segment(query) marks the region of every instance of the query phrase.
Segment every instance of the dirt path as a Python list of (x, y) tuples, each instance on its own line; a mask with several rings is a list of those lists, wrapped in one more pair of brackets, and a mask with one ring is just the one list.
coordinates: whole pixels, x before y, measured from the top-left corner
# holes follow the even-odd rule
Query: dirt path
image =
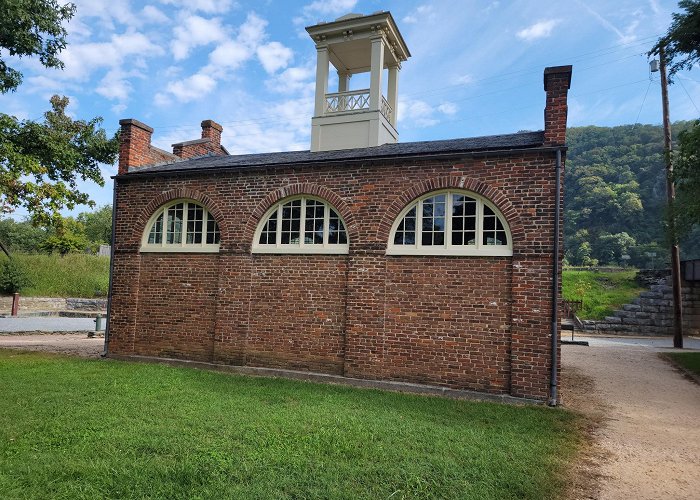
[(591, 339), (591, 346), (562, 346), (563, 380), (571, 385), (563, 393), (565, 406), (580, 410), (601, 424), (593, 431), (596, 443), (580, 466), (581, 476), (596, 484), (576, 489), (580, 498), (621, 499), (700, 499), (700, 385), (686, 379), (672, 367), (658, 357), (658, 347), (631, 344), (627, 345)]
[(104, 344), (104, 337), (100, 337), (88, 338), (86, 332), (70, 333), (22, 334), (23, 335), (11, 334), (0, 334), (0, 348), (10, 348), (61, 353), (86, 357), (98, 357), (103, 350)]

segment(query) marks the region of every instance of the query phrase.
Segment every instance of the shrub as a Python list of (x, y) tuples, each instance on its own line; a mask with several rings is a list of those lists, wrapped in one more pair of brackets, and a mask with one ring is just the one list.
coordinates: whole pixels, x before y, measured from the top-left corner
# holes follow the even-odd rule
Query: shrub
[(23, 265), (15, 259), (9, 258), (11, 259), (4, 260), (0, 265), (0, 291), (7, 293), (16, 293), (21, 291), (22, 289), (32, 285), (31, 281)]

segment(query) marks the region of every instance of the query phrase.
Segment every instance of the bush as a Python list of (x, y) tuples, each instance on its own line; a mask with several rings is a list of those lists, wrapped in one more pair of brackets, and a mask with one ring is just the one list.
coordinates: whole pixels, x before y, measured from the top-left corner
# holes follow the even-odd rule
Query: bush
[(23, 265), (15, 259), (9, 258), (11, 259), (4, 260), (0, 265), (0, 291), (7, 293), (15, 293), (19, 292), (24, 288), (31, 286), (32, 283)]

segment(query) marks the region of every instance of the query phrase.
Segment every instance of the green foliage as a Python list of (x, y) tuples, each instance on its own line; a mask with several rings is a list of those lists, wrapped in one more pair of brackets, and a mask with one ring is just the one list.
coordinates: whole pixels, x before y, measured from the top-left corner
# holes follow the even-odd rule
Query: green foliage
[(63, 68), (63, 64), (58, 58), (58, 54), (66, 45), (65, 38), (67, 34), (64, 23), (71, 19), (75, 12), (75, 7), (71, 2), (61, 6), (56, 0), (3, 0), (0, 18), (0, 63), (0, 93), (5, 93), (18, 87), (22, 80), (22, 73), (8, 66), (5, 60), (1, 57), (4, 52), (12, 56), (23, 57), (38, 56), (41, 64), (48, 68)]
[(675, 364), (700, 377), (700, 352), (668, 353), (663, 353), (663, 357), (668, 358)]
[(107, 139), (105, 131), (99, 127), (102, 118), (96, 118), (89, 121), (73, 120), (65, 113), (69, 98), (53, 96), (51, 100), (52, 110), (45, 113), (43, 122), (28, 120), (20, 121), (15, 117), (0, 113), (0, 207), (5, 213), (24, 206), (34, 222), (41, 225), (61, 224), (60, 211), (65, 208), (71, 209), (80, 204), (94, 205), (88, 194), (80, 191), (77, 186), (77, 180), (92, 181), (100, 185), (104, 184), (99, 167), (100, 163), (113, 163), (118, 153), (118, 138)]
[(678, 6), (686, 12), (672, 14), (673, 21), (665, 36), (660, 39), (648, 54), (657, 56), (663, 47), (666, 59), (670, 62), (669, 67), (669, 81), (678, 72), (686, 69), (690, 70), (695, 63), (700, 62), (700, 0), (680, 0)]
[(583, 309), (577, 313), (581, 319), (602, 319), (623, 305), (630, 302), (644, 290), (635, 280), (636, 271), (609, 272), (589, 271), (563, 270), (562, 275), (562, 296), (568, 300), (583, 300)]
[(0, 495), (4, 498), (120, 498), (397, 499), (401, 498), (520, 499), (563, 498), (566, 484), (565, 476), (583, 439), (580, 432), (582, 422), (575, 413), (538, 406), (519, 406), (446, 399), (277, 379), (256, 378), (151, 364), (98, 361), (6, 350), (0, 352), (0, 443)]
[(94, 243), (102, 243), (111, 244), (112, 218), (112, 205), (105, 205), (92, 212), (83, 212), (77, 217), (77, 221), (83, 225), (84, 229), (84, 233), (88, 240)]
[(8, 247), (10, 251), (17, 252), (38, 252), (41, 245), (49, 235), (49, 231), (44, 228), (38, 227), (27, 221), (17, 222), (10, 218), (5, 219), (0, 219), (0, 241)]
[[(663, 150), (663, 132), (661, 126), (638, 125), (611, 127), (574, 127), (567, 131), (568, 147), (565, 178), (565, 249), (567, 262), (573, 265), (595, 265), (595, 260), (604, 265), (622, 265), (621, 255), (626, 254), (632, 257), (626, 264), (639, 267), (664, 266), (669, 259), (665, 233), (666, 209), (666, 177)], [(700, 257), (700, 237), (688, 231), (685, 240), (680, 241), (684, 258)], [(682, 131), (690, 127), (690, 122), (677, 122), (673, 127), (674, 134), (683, 138)], [(657, 256), (652, 258), (646, 254), (655, 252)]]
[(4, 293), (16, 293), (21, 291), (32, 284), (32, 282), (25, 267), (22, 262), (14, 258), (9, 258), (0, 262), (0, 290)]
[(674, 180), (677, 188), (677, 195), (674, 210), (676, 214), (677, 228), (680, 235), (688, 235), (694, 227), (700, 227), (700, 120), (696, 120), (690, 129), (683, 131), (679, 135), (677, 148), (673, 153)]
[(13, 259), (19, 262), (25, 270), (31, 282), (22, 292), (24, 296), (47, 297), (80, 297), (89, 298), (106, 296), (108, 291), (109, 267), (109, 258), (98, 256), (73, 253), (62, 256), (58, 255), (22, 254), (13, 254)]

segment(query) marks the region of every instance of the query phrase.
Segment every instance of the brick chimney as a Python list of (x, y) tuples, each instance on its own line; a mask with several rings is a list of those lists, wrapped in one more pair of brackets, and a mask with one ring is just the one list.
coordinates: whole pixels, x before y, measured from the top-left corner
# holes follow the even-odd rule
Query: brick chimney
[(119, 121), (120, 127), (119, 141), (120, 141), (118, 175), (128, 174), (129, 168), (151, 165), (172, 160), (178, 158), (173, 155), (151, 145), (151, 140), (153, 128), (135, 119), (123, 119)]
[(150, 146), (153, 129), (147, 125), (135, 119), (122, 119), (119, 122), (121, 128), (119, 137), (120, 141), (118, 175), (127, 174), (129, 166), (140, 166), (148, 163)]
[(223, 129), (221, 125), (211, 120), (205, 120), (201, 122), (202, 131), (201, 138), (199, 139), (172, 144), (174, 155), (182, 159), (189, 159), (211, 155), (222, 155), (229, 154), (221, 144), (221, 136)]
[(544, 89), (546, 92), (546, 104), (544, 112), (545, 129), (544, 132), (544, 145), (552, 146), (565, 145), (568, 107), (567, 104), (567, 96), (570, 86), (572, 71), (572, 65), (567, 66), (547, 67), (544, 71)]
[(209, 138), (215, 148), (219, 147), (221, 143), (221, 136), (223, 129), (221, 125), (217, 123), (212, 120), (205, 120), (201, 122), (202, 132), (201, 138)]

